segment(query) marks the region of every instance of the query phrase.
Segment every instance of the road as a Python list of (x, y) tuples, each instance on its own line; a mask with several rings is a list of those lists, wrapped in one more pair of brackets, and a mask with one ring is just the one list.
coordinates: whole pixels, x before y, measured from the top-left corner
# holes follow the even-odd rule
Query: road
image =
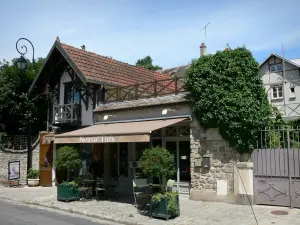
[(112, 224), (116, 225), (115, 223), (111, 223), (105, 222), (95, 219), (82, 216), (78, 216), (70, 213), (59, 212), (54, 210), (41, 209), (36, 207), (32, 207), (24, 205), (9, 203), (5, 201), (0, 201), (0, 225), (54, 225), (52, 224), (59, 225), (105, 225)]

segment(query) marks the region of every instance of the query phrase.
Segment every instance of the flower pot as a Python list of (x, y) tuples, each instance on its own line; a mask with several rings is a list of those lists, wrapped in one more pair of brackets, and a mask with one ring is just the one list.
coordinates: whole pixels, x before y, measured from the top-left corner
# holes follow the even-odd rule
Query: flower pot
[(78, 189), (61, 184), (57, 184), (57, 200), (59, 201), (63, 201), (68, 202), (74, 200), (79, 200), (80, 198), (80, 194)]
[(39, 185), (39, 180), (41, 179), (28, 179), (27, 178), (28, 186), (33, 187), (35, 187)]
[(178, 212), (172, 212), (168, 211), (168, 204), (169, 204), (167, 199), (163, 198), (158, 202), (152, 202), (152, 200), (151, 199), (150, 206), (150, 215), (153, 217), (163, 218), (167, 220), (168, 220), (173, 217), (179, 216), (180, 214), (179, 199), (177, 196), (177, 200), (176, 203), (178, 208)]

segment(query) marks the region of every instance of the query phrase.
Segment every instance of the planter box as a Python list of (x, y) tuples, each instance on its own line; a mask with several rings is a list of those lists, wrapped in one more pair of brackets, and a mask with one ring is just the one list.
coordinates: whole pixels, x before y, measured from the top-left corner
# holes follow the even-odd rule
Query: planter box
[(68, 202), (74, 200), (79, 200), (80, 198), (80, 193), (78, 189), (76, 189), (69, 187), (65, 185), (58, 184), (57, 187), (57, 200), (60, 201), (64, 201)]
[(39, 185), (39, 179), (27, 179), (28, 186), (33, 187), (35, 187)]
[(179, 201), (179, 197), (177, 197), (177, 199), (178, 213), (173, 213), (168, 211), (168, 203), (167, 199), (161, 199), (161, 201), (157, 203), (153, 203), (151, 199), (150, 203), (150, 215), (153, 217), (163, 218), (167, 220), (168, 220), (173, 217), (180, 216), (180, 210)]

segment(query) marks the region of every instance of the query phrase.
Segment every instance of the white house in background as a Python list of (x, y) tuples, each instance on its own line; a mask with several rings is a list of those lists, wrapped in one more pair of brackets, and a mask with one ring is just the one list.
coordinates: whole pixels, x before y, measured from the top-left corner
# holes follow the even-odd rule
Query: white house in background
[(300, 117), (300, 59), (295, 59), (289, 60), (282, 57), (273, 53), (263, 61), (260, 66), (260, 72), (262, 76), (263, 83), (267, 92), (268, 99), (271, 104), (277, 107), (284, 117), (291, 120), (296, 119)]

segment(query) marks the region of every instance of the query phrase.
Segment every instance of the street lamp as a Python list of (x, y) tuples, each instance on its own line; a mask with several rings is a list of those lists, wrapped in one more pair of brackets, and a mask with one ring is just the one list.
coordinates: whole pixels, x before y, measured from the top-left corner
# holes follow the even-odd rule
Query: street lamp
[[(17, 67), (22, 70), (26, 68), (26, 64), (27, 62), (24, 56), (27, 52), (27, 48), (26, 45), (21, 45), (21, 49), (25, 49), (22, 51), (20, 51), (19, 47), (18, 49), (18, 44), (20, 40), (24, 40), (28, 42), (32, 46), (33, 52), (32, 60), (33, 66), (35, 62), (34, 57), (34, 47), (32, 43), (28, 39), (24, 38), (20, 38), (16, 43), (16, 48), (17, 50), (20, 54), (21, 55), (19, 59), (17, 59)], [(31, 125), (30, 116), (28, 119), (28, 128), (27, 145), (28, 149), (27, 154), (27, 172), (32, 166), (32, 151), (31, 132)]]

